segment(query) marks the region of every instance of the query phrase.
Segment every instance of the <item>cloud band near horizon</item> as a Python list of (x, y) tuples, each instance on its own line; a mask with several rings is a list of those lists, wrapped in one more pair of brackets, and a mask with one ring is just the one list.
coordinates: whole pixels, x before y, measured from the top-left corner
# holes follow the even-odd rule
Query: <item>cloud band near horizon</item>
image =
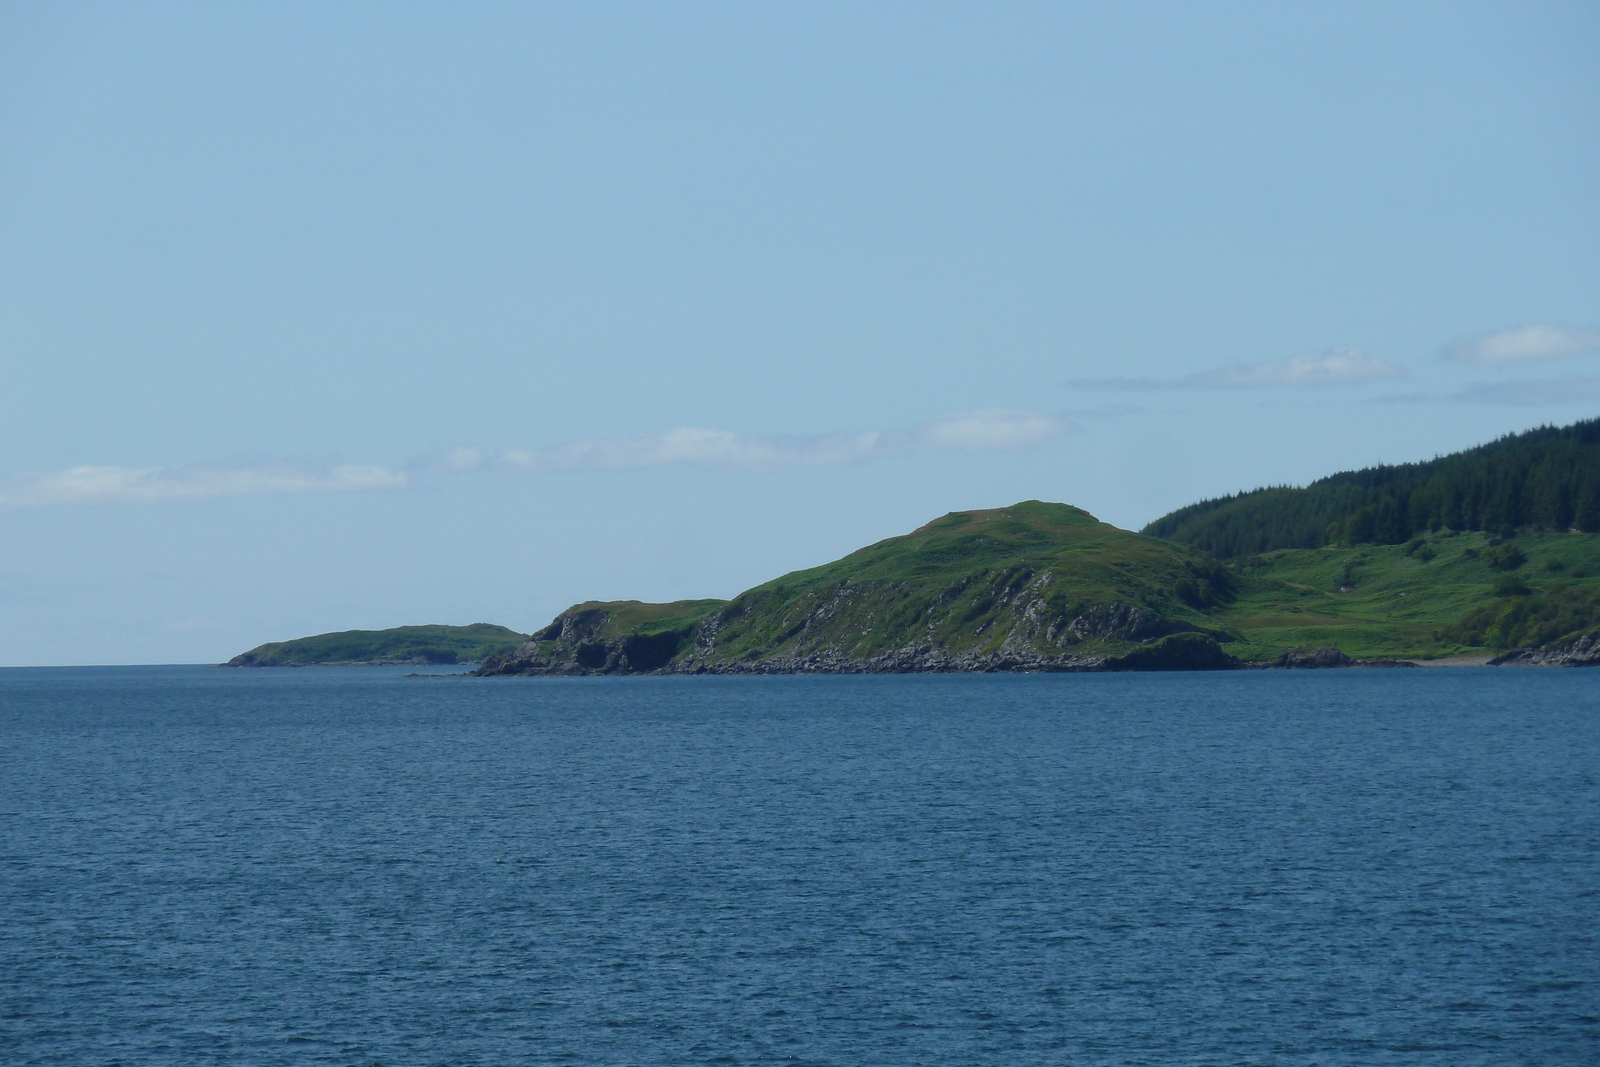
[(410, 483), (406, 472), (378, 465), (338, 464), (318, 467), (274, 460), (264, 463), (167, 467), (76, 466), (57, 472), (21, 475), (12, 479), (0, 492), (0, 506), (21, 507), (106, 501), (140, 501), (195, 500), (225, 496), (297, 493), (315, 493), (402, 488)]
[(1491, 332), (1447, 346), (1443, 351), (1445, 358), (1479, 367), (1490, 367), (1513, 363), (1568, 358), (1600, 351), (1600, 328), (1580, 329), (1540, 324), (1529, 324), (1517, 328)]
[(509, 449), (493, 452), (463, 447), (436, 458), (414, 462), (406, 469), (366, 464), (309, 465), (286, 461), (177, 467), (76, 466), (57, 472), (20, 475), (0, 487), (0, 507), (28, 507), (75, 503), (195, 500), (228, 496), (341, 492), (407, 488), (415, 473), (444, 473), (494, 468), (545, 472), (645, 468), (682, 465), (716, 469), (769, 470), (789, 467), (842, 465), (913, 450), (1014, 451), (1038, 446), (1071, 428), (1065, 419), (1024, 411), (983, 409), (928, 422), (908, 430), (875, 430), (844, 434), (774, 436), (746, 435), (724, 430), (684, 427), (657, 434), (574, 442), (546, 449)]
[(722, 469), (761, 469), (849, 464), (891, 454), (923, 449), (977, 452), (1018, 450), (1034, 447), (1066, 431), (1070, 424), (1058, 417), (1014, 410), (986, 409), (935, 420), (907, 430), (876, 430), (843, 434), (771, 436), (745, 435), (723, 430), (684, 427), (657, 434), (577, 442), (547, 449), (509, 449), (491, 454), (475, 449), (456, 449), (434, 465), (453, 470), (501, 467), (540, 471), (596, 470), (684, 465)]
[(1074, 379), (1065, 383), (1070, 387), (1127, 390), (1204, 389), (1229, 389), (1280, 386), (1317, 386), (1347, 384), (1403, 377), (1403, 372), (1397, 367), (1354, 347), (1339, 347), (1319, 353), (1306, 354), (1286, 360), (1251, 363), (1240, 362), (1181, 378), (1168, 380), (1141, 378)]

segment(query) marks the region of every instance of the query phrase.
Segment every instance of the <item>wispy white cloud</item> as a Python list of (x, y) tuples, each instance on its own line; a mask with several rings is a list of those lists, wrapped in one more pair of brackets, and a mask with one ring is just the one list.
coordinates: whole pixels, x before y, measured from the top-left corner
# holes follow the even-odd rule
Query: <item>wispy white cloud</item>
[(882, 448), (885, 435), (876, 432), (802, 437), (748, 436), (725, 430), (685, 427), (658, 434), (575, 442), (548, 449), (511, 449), (489, 458), (497, 465), (533, 470), (568, 470), (653, 467), (680, 465), (737, 468), (825, 465), (857, 461)]
[(283, 462), (179, 467), (78, 466), (55, 472), (17, 476), (0, 488), (0, 506), (19, 507), (109, 501), (147, 501), (190, 500), (237, 495), (335, 492), (406, 487), (410, 479), (404, 472), (381, 466), (348, 464), (314, 467)]
[(1284, 385), (1316, 385), (1339, 384), (1401, 377), (1400, 369), (1357, 348), (1338, 348), (1322, 353), (1301, 355), (1288, 360), (1249, 364), (1240, 363), (1187, 378), (1183, 383), (1193, 387), (1242, 387)]
[(1600, 329), (1578, 329), (1536, 324), (1529, 324), (1517, 328), (1488, 333), (1447, 346), (1442, 353), (1447, 358), (1480, 367), (1522, 362), (1566, 358), (1600, 351)]
[(1301, 355), (1287, 360), (1250, 363), (1241, 362), (1179, 379), (1115, 378), (1071, 380), (1069, 387), (1122, 390), (1249, 388), (1275, 386), (1319, 386), (1355, 383), (1403, 377), (1401, 369), (1358, 348), (1342, 347), (1319, 353)]
[(1478, 384), (1451, 392), (1410, 392), (1372, 398), (1370, 402), (1380, 404), (1409, 404), (1461, 402), (1492, 405), (1531, 406), (1578, 403), (1591, 405), (1600, 400), (1600, 375), (1568, 374), (1550, 378), (1513, 380)]
[(713, 468), (756, 469), (847, 464), (914, 449), (938, 449), (974, 452), (1023, 449), (1037, 446), (1069, 429), (1067, 421), (1053, 416), (1014, 410), (986, 409), (935, 420), (907, 430), (873, 430), (843, 434), (770, 436), (741, 434), (726, 430), (686, 427), (655, 434), (577, 442), (544, 449), (510, 449), (494, 453), (466, 448), (454, 450), (428, 466), (438, 470), (464, 470), (482, 467), (502, 467), (541, 471), (591, 470), (685, 465)]
[(1057, 417), (1013, 410), (987, 409), (949, 417), (926, 424), (912, 433), (914, 445), (923, 447), (973, 451), (1016, 450), (1034, 447), (1064, 432), (1068, 425)]
[(1569, 374), (1551, 378), (1503, 382), (1474, 386), (1449, 395), (1447, 399), (1475, 403), (1523, 406), (1549, 405), (1565, 403), (1592, 403), (1600, 398), (1600, 376)]
[(898, 452), (921, 449), (975, 452), (1018, 450), (1037, 446), (1071, 428), (1063, 418), (1024, 411), (987, 409), (950, 416), (903, 430), (874, 430), (842, 434), (777, 436), (747, 435), (725, 430), (684, 427), (657, 434), (574, 442), (546, 449), (511, 449), (495, 452), (465, 446), (410, 465), (409, 471), (376, 465), (342, 464), (316, 467), (286, 462), (177, 467), (79, 466), (56, 472), (22, 475), (0, 484), (0, 508), (113, 501), (167, 501), (256, 494), (320, 493), (405, 488), (415, 472), (436, 474), (493, 468), (545, 471), (597, 470), (685, 465), (712, 468), (754, 469), (851, 464)]

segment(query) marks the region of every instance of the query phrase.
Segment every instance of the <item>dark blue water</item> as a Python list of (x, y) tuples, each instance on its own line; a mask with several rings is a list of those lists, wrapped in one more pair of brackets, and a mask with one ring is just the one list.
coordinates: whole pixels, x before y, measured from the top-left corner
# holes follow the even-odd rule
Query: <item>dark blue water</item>
[(0, 670), (0, 1061), (10, 1064), (780, 1064), (893, 1065), (1594, 1064), (1600, 1053), (1600, 671), (1343, 671), (1186, 675), (416, 680), (388, 670), (219, 671), (191, 668)]

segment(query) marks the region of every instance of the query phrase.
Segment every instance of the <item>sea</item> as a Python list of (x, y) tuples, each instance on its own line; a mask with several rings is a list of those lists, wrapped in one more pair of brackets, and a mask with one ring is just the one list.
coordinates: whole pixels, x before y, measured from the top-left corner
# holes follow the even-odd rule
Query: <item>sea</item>
[(1600, 1063), (1600, 671), (1536, 669), (1321, 670), (1186, 674), (535, 678), (408, 677), (414, 668), (215, 669), (199, 667), (0, 669), (0, 1063), (11, 1065), (703, 1065), (1538, 1065)]

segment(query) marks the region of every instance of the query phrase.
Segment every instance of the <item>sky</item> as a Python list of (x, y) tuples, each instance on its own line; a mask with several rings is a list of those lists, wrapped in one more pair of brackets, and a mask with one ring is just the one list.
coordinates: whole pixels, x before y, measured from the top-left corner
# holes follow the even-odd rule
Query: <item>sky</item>
[(858, 4), (0, 4), (0, 665), (216, 662), (261, 643), (337, 629), (490, 621), (528, 632), (579, 600), (723, 597), (957, 511), (1038, 499), (1066, 501), (1129, 529), (1208, 496), (1454, 451), (1511, 432), (1600, 414), (1600, 7), (1591, 3)]

